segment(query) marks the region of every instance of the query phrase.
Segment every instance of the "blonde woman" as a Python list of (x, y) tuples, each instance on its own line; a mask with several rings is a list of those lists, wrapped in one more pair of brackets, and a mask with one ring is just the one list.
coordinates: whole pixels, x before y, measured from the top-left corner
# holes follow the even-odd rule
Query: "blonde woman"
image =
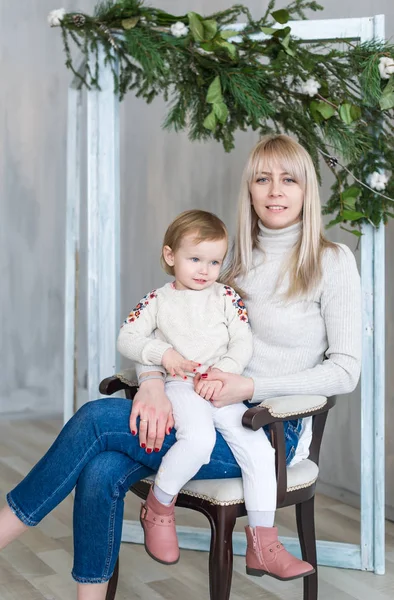
[[(253, 334), (253, 356), (243, 374), (208, 372), (194, 378), (196, 392), (203, 396), (215, 381), (222, 384), (211, 400), (217, 408), (246, 401), (259, 403), (272, 396), (298, 394), (319, 394), (327, 396), (349, 393), (355, 388), (360, 374), (361, 336), (360, 282), (353, 254), (346, 246), (329, 242), (322, 234), (319, 193), (316, 175), (311, 158), (304, 148), (287, 135), (265, 136), (252, 151), (246, 165), (243, 178), (233, 263), (225, 275), (236, 278), (238, 284), (246, 293), (245, 301)], [(157, 367), (138, 365), (141, 385), (132, 405), (125, 399), (98, 400), (84, 405), (66, 425), (48, 452), (19, 485), (7, 495), (8, 505), (0, 513), (0, 549), (28, 527), (35, 525), (76, 486), (74, 514), (74, 566), (72, 574), (78, 585), (78, 600), (105, 600), (108, 581), (113, 573), (119, 551), (123, 516), (123, 499), (130, 485), (158, 469), (163, 455), (175, 442), (171, 404), (165, 393), (163, 370)], [(277, 531), (274, 525), (275, 505), (272, 500), (255, 526), (247, 528), (247, 562), (250, 573), (260, 575), (264, 572), (284, 580), (304, 575), (302, 567), (298, 573), (295, 561), (277, 542)], [(218, 433), (209, 464), (201, 468), (196, 478), (240, 477), (241, 472), (223, 437)], [(302, 460), (310, 435), (310, 421), (287, 424), (288, 462)], [(275, 460), (271, 454), (271, 469)]]

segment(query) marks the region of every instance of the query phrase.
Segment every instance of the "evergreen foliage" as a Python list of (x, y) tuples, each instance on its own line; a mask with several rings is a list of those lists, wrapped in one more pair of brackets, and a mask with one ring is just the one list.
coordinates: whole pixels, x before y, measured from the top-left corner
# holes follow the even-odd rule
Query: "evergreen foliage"
[[(336, 215), (331, 224), (348, 223), (357, 236), (361, 222), (369, 222), (376, 226), (393, 216), (394, 177), (390, 177), (382, 194), (365, 186), (372, 172), (391, 173), (394, 160), (392, 111), (394, 107), (394, 73), (384, 80), (379, 70), (381, 57), (394, 57), (394, 46), (381, 40), (362, 43), (339, 40), (323, 43), (306, 43), (293, 37), (288, 21), (306, 18), (305, 11), (323, 10), (315, 1), (295, 0), (284, 9), (275, 10), (275, 0), (271, 0), (263, 17), (255, 20), (247, 7), (238, 4), (226, 10), (205, 17), (193, 12), (178, 16), (147, 6), (140, 0), (106, 0), (98, 2), (93, 16), (75, 12), (66, 14), (60, 23), (66, 56), (66, 64), (88, 88), (99, 88), (98, 51), (100, 45), (104, 48), (105, 56), (113, 71), (115, 92), (122, 98), (130, 90), (150, 103), (159, 94), (170, 104), (163, 127), (177, 131), (187, 129), (191, 140), (216, 139), (229, 151), (234, 147), (234, 132), (250, 128), (261, 133), (284, 132), (295, 136), (310, 151), (320, 179), (319, 157), (323, 156), (336, 177), (331, 196), (323, 212)], [(74, 42), (89, 60), (84, 75), (75, 72), (69, 43)], [(318, 84), (316, 93), (306, 91), (310, 80)], [(185, 30), (179, 37), (170, 28), (176, 24)], [(237, 21), (245, 24), (244, 29), (235, 31)], [(264, 39), (256, 39), (256, 34), (265, 33)]]

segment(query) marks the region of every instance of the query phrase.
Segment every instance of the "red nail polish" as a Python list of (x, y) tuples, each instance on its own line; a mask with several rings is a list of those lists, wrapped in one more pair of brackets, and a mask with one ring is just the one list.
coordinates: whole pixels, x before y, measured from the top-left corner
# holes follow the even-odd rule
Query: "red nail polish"
[(171, 375), (174, 377), (176, 377), (176, 374)]
[(198, 363), (198, 366), (201, 367), (203, 365), (200, 363)]
[(152, 453), (152, 449), (151, 448), (147, 448), (146, 451), (148, 454)]
[(193, 372), (196, 372), (196, 369), (193, 369)]
[(208, 376), (208, 374), (205, 373), (200, 376), (204, 379), (206, 379)]
[(154, 452), (158, 452), (161, 450), (158, 448), (154, 448)]
[(171, 429), (168, 429), (167, 434), (170, 434), (171, 433)]
[(184, 380), (187, 380), (187, 376), (184, 376)]
[(132, 435), (135, 436), (137, 432), (134, 430), (132, 430)]
[(145, 443), (141, 443), (141, 448), (145, 448), (146, 446), (146, 444)]

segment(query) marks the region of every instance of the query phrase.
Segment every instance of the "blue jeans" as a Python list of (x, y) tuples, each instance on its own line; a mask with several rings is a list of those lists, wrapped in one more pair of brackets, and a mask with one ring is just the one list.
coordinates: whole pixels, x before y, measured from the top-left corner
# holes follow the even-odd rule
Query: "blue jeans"
[[(139, 445), (138, 437), (130, 434), (129, 423), (131, 401), (121, 398), (112, 398), (93, 401), (83, 405), (64, 427), (48, 451), (21, 482), (6, 496), (9, 506), (22, 522), (30, 526), (36, 525), (76, 487), (73, 518), (74, 526), (74, 563), (72, 573), (73, 578), (80, 583), (102, 583), (108, 581), (112, 576), (120, 548), (125, 494), (131, 485), (157, 471), (163, 455), (176, 440), (174, 431), (166, 436), (161, 452), (148, 454)], [(209, 464), (201, 468), (195, 479), (231, 478), (242, 476), (231, 451), (219, 433), (217, 441)], [(294, 453), (300, 428), (293, 422), (289, 430), (286, 426), (286, 442), (289, 461)]]

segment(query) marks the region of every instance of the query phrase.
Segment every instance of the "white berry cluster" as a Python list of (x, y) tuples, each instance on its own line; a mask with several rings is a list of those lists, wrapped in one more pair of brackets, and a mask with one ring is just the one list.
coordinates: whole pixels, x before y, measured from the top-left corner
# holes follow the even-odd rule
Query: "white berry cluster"
[(187, 35), (189, 31), (189, 29), (183, 22), (179, 21), (173, 24), (172, 24), (170, 29), (173, 36), (178, 38), (183, 37)]
[(51, 11), (48, 16), (48, 22), (51, 27), (55, 27), (60, 26), (61, 22), (64, 18), (66, 11), (64, 8), (62, 8)]
[(370, 187), (378, 191), (381, 191), (385, 189), (388, 182), (389, 178), (385, 173), (380, 173), (376, 171), (375, 172), (374, 172), (368, 177), (367, 182)]
[(307, 94), (311, 97), (315, 96), (318, 92), (318, 91), (321, 86), (319, 82), (312, 78), (309, 78), (308, 80), (301, 85), (301, 91), (303, 94)]
[(384, 79), (389, 79), (390, 77), (394, 72), (394, 58), (388, 57), (381, 57), (378, 65), (381, 78)]

